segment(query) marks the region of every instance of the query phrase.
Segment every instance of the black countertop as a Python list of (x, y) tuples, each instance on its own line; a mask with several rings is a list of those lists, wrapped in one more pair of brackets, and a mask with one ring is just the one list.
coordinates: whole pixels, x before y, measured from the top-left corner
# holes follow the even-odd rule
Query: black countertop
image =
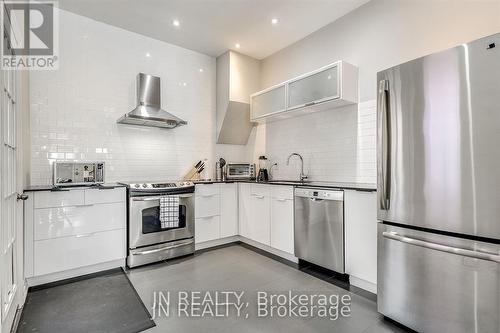
[(233, 183), (237, 182), (246, 183), (260, 184), (271, 185), (285, 185), (299, 187), (329, 188), (342, 189), (348, 189), (364, 191), (376, 191), (376, 184), (358, 183), (334, 182), (312, 181), (301, 182), (299, 181), (292, 181), (280, 180), (264, 182), (260, 182), (248, 180), (233, 180), (221, 181), (204, 180), (200, 181), (195, 181), (195, 184), (202, 184), (225, 183)]
[(118, 187), (125, 187), (124, 185), (116, 183), (104, 183), (106, 184), (93, 185), (89, 185), (67, 186), (61, 186), (57, 187), (53, 185), (38, 185), (30, 186), (24, 189), (24, 192), (41, 191), (63, 191), (73, 189), (84, 189), (93, 188), (100, 189), (98, 188), (105, 189), (106, 189)]
[[(376, 184), (355, 183), (333, 182), (311, 181), (302, 182), (298, 181), (289, 181), (281, 180), (265, 182), (258, 182), (250, 180), (230, 180), (224, 181), (203, 180), (199, 181), (195, 181), (194, 184), (234, 183), (238, 182), (243, 183), (261, 184), (270, 185), (285, 185), (299, 187), (327, 188), (340, 189), (348, 189), (364, 191), (376, 191)], [(40, 185), (30, 186), (23, 190), (26, 192), (37, 191), (61, 191), (73, 189), (98, 188), (104, 188), (125, 187), (125, 185), (114, 183), (108, 183), (100, 185), (73, 186), (56, 187), (52, 185)]]

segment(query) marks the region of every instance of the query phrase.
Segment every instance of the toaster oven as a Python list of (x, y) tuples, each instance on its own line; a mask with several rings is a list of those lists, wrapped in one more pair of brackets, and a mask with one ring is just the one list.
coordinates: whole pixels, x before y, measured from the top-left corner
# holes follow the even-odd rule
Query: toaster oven
[(104, 183), (104, 162), (66, 162), (56, 161), (53, 165), (53, 182), (55, 186), (66, 186), (85, 185), (100, 184)]
[(226, 166), (226, 179), (231, 180), (236, 180), (240, 179), (243, 180), (248, 179), (246, 180), (254, 179), (255, 177), (255, 164), (247, 163), (228, 163)]

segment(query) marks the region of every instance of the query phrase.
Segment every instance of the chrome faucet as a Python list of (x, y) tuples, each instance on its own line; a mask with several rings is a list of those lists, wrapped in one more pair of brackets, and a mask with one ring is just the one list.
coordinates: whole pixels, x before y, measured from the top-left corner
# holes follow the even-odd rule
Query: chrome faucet
[(304, 164), (303, 159), (301, 155), (297, 153), (293, 153), (288, 156), (286, 165), (288, 166), (289, 164), (290, 158), (293, 156), (297, 156), (299, 157), (301, 162), (301, 166), (300, 181), (302, 182), (309, 177), (305, 174), (304, 173)]

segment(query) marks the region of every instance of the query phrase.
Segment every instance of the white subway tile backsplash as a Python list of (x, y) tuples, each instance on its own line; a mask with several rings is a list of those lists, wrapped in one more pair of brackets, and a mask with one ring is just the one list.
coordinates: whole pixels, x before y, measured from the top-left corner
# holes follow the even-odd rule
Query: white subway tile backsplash
[[(31, 183), (35, 185), (52, 183), (51, 163), (56, 160), (105, 160), (108, 181), (149, 179), (153, 180), (180, 179), (198, 159), (213, 158), (215, 146), (215, 58), (152, 39), (61, 10), (60, 15), (60, 65), (57, 71), (33, 71), (30, 76), (31, 120)], [(136, 76), (140, 71), (162, 77), (162, 107), (187, 121), (189, 125), (170, 130), (116, 124), (116, 119), (136, 106)], [(152, 57), (144, 57), (147, 51)]]
[(259, 155), (266, 155), (270, 161), (270, 164), (278, 163), (278, 167), (273, 168), (273, 178), (278, 179), (298, 179), (300, 171), (300, 161), (294, 157), (290, 160), (290, 165), (286, 166), (286, 160), (289, 154), (293, 152), (300, 153), (304, 158), (304, 168), (310, 180), (317, 180), (347, 182), (376, 183), (376, 104), (374, 100), (355, 105), (327, 111), (315, 113), (304, 116), (260, 125), (255, 128), (253, 142), (249, 147), (251, 158), (256, 162)]

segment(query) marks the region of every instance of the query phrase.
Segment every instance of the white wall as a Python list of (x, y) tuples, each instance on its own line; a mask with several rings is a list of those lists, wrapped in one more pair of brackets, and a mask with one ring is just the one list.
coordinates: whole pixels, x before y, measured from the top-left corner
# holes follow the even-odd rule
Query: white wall
[(354, 106), (258, 126), (247, 148), (253, 157), (264, 154), (279, 163), (278, 178), (298, 177), (298, 164), (287, 167), (284, 162), (288, 154), (294, 151), (304, 154), (307, 167), (312, 179), (338, 181), (375, 182), (376, 178), (374, 100), (376, 96), (376, 72), (406, 61), (500, 31), (500, 0), (374, 0), (292, 45), (264, 59), (261, 64), (261, 89), (270, 86), (338, 60), (344, 60), (359, 67), (359, 89), (360, 101), (364, 102), (357, 111)]
[[(60, 17), (60, 65), (58, 71), (33, 71), (30, 76), (31, 118), (31, 181), (33, 185), (51, 183), (51, 164), (55, 159), (82, 160), (104, 160), (107, 164), (107, 181), (148, 179), (153, 180), (179, 179), (198, 160), (204, 158), (213, 159), (215, 146), (215, 58), (152, 39), (61, 10)], [(162, 105), (164, 109), (187, 121), (189, 125), (170, 130), (116, 124), (116, 119), (136, 106), (136, 75), (140, 72), (161, 76), (162, 82)]]

